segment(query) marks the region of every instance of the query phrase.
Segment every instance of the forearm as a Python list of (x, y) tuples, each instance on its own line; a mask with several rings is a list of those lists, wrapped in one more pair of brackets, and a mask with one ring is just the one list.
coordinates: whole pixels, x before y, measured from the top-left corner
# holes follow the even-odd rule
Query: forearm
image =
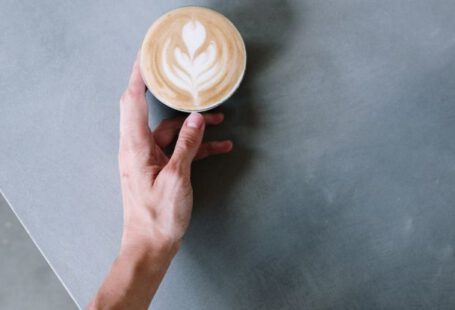
[(156, 292), (162, 279), (170, 264), (172, 259), (177, 251), (177, 246), (162, 247), (158, 248), (148, 247), (123, 246), (117, 258), (114, 262), (108, 275), (95, 297), (87, 309), (89, 310), (108, 309), (146, 309), (150, 303), (152, 298)]

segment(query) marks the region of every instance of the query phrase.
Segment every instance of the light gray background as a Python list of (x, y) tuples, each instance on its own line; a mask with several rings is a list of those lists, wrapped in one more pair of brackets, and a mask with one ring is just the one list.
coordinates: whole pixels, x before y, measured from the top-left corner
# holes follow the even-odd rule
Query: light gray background
[[(221, 108), (228, 118), (222, 128), (209, 131), (209, 137), (232, 138), (236, 143), (234, 153), (194, 164), (195, 210), (190, 230), (153, 303), (157, 309), (297, 309), (413, 309), (450, 309), (455, 307), (455, 189), (455, 18), (455, 2), (448, 0), (418, 1), (393, 0), (363, 1), (220, 1), (195, 1), (221, 11), (237, 25), (246, 42), (249, 60), (246, 77), (237, 94)], [(84, 306), (97, 289), (117, 252), (121, 231), (121, 205), (117, 173), (118, 99), (126, 84), (133, 60), (148, 26), (166, 10), (191, 3), (187, 1), (32, 1), (2, 0), (0, 11), (0, 147), (0, 187), (79, 305)], [(172, 113), (150, 97), (152, 124)]]
[(29, 237), (24, 229), (0, 193), (0, 305), (0, 309), (5, 310), (26, 310), (30, 309), (39, 310), (65, 309), (66, 310), (76, 309), (75, 305), (51, 269)]

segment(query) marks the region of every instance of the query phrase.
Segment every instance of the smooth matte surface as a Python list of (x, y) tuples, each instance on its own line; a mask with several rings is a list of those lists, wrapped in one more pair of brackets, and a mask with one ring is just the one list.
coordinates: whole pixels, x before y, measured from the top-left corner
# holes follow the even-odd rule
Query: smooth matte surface
[(66, 310), (77, 309), (74, 303), (69, 296), (22, 226), (0, 193), (0, 304), (0, 309), (10, 310), (26, 310), (30, 309), (39, 310)]
[[(247, 77), (235, 97), (221, 108), (228, 116), (222, 128), (209, 131), (209, 137), (231, 137), (236, 143), (234, 153), (194, 164), (195, 212), (185, 241), (154, 301), (155, 309), (335, 309), (455, 309), (455, 207), (455, 29), (455, 2), (447, 0), (421, 1), (388, 0), (366, 1), (218, 1), (197, 2), (223, 12), (235, 23), (245, 39), (248, 52)], [(41, 1), (37, 2), (5, 0), (0, 3), (0, 185), (9, 201), (80, 306), (85, 305), (96, 291), (117, 251), (121, 232), (121, 205), (117, 171), (118, 99), (127, 82), (133, 60), (148, 26), (166, 10), (191, 3), (187, 1)], [(150, 97), (152, 125), (171, 112)]]

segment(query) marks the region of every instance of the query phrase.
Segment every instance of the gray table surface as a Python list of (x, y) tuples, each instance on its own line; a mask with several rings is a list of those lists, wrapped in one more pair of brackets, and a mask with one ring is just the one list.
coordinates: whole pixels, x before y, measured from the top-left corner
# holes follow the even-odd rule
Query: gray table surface
[[(306, 1), (218, 1), (191, 2), (218, 9), (235, 23), (245, 38), (249, 59), (246, 78), (236, 95), (220, 109), (228, 116), (222, 128), (209, 130), (208, 137), (232, 138), (236, 144), (234, 153), (194, 164), (195, 208), (190, 230), (152, 305), (159, 309), (311, 309), (455, 309), (455, 18), (455, 2), (450, 0)], [(118, 99), (125, 86), (135, 54), (149, 25), (168, 9), (191, 3), (187, 1), (0, 1), (0, 186), (16, 213), (78, 304), (85, 306), (105, 276), (118, 248), (121, 232), (121, 204), (117, 171)], [(152, 127), (162, 118), (175, 114), (149, 96)]]

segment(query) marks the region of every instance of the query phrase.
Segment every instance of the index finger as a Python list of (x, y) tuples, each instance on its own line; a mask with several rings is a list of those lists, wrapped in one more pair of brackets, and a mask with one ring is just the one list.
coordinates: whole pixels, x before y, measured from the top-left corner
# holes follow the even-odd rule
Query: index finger
[(148, 126), (148, 109), (145, 97), (145, 85), (140, 73), (139, 60), (139, 53), (133, 66), (127, 89), (123, 94), (120, 100), (120, 135), (122, 140), (127, 140), (133, 144), (139, 143), (144, 139), (148, 139), (150, 130)]
[(138, 52), (134, 63), (133, 66), (132, 72), (130, 77), (128, 85), (128, 89), (139, 95), (143, 94), (144, 93), (146, 89), (145, 84), (141, 75), (140, 70), (140, 56), (141, 58), (140, 52)]

